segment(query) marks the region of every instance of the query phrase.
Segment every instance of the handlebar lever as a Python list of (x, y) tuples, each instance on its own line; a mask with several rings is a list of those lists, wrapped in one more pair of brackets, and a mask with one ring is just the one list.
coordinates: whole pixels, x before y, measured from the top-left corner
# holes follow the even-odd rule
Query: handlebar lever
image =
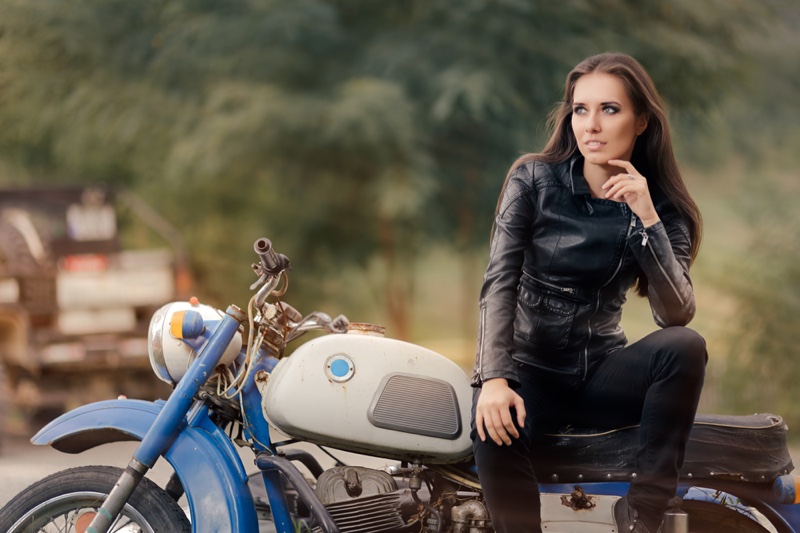
[[(252, 284), (251, 285), (249, 289), (254, 290), (266, 281), (267, 277), (267, 274), (261, 274), (258, 280)], [(253, 264), (252, 267), (253, 269), (257, 274), (259, 265)]]

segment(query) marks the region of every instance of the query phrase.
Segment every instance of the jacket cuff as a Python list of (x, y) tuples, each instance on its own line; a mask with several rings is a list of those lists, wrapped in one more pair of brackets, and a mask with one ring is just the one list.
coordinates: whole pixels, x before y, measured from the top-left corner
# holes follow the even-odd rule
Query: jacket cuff
[(664, 237), (669, 244), (669, 239), (666, 233), (666, 229), (662, 220), (660, 220), (651, 226), (645, 228), (642, 224), (641, 220), (637, 218), (635, 229), (628, 238), (628, 244), (631, 248), (636, 245), (645, 246), (650, 238), (659, 233), (663, 233), (663, 239)]
[(507, 381), (510, 388), (515, 389), (519, 387), (519, 379), (516, 370), (502, 369), (486, 371), (481, 373), (475, 372), (471, 381), (471, 385), (478, 388), (482, 387), (483, 383), (491, 379), (500, 378), (505, 378)]

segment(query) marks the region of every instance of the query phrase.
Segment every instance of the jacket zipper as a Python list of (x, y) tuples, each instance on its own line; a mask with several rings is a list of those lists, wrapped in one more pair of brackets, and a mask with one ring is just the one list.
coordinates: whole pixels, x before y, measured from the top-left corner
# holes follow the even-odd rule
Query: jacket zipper
[[(588, 336), (583, 355), (583, 372), (582, 381), (585, 381), (588, 373), (588, 350), (593, 334), (591, 323), (591, 318), (596, 315), (597, 311), (599, 310), (601, 293), (602, 289), (611, 283), (620, 270), (625, 258), (625, 253), (623, 253), (612, 276), (599, 288), (597, 295), (595, 309), (591, 317), (587, 320)], [(629, 238), (633, 232), (636, 222), (636, 216), (632, 211), (626, 238)]]
[(577, 291), (574, 287), (565, 287), (559, 286), (549, 282), (539, 279), (526, 272), (523, 273), (535, 281), (555, 291), (575, 295)]
[(481, 309), (479, 321), (479, 328), (480, 334), (478, 354), (478, 374), (480, 382), (483, 382), (483, 374), (482, 367), (484, 346), (485, 330), (485, 323), (486, 307), (482, 305)]
[(641, 245), (649, 249), (654, 260), (674, 292), (681, 306), (686, 305), (682, 297), (673, 281), (667, 274), (663, 266), (660, 262), (652, 245), (648, 246), (649, 236), (644, 229), (639, 232), (642, 236), (642, 241)]

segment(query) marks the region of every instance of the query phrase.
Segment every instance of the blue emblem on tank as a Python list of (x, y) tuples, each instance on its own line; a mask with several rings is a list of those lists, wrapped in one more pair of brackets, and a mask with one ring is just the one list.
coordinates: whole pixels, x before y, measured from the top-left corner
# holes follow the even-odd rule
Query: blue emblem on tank
[(325, 372), (328, 378), (332, 381), (340, 383), (345, 382), (351, 379), (355, 372), (355, 366), (351, 358), (345, 354), (341, 353), (337, 353), (327, 358), (325, 365)]

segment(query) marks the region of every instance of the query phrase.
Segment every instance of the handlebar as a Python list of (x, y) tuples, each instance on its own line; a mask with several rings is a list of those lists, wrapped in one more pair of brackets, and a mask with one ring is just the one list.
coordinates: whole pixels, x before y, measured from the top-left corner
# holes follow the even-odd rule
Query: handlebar
[(310, 314), (298, 322), (294, 324), (286, 339), (287, 344), (309, 331), (316, 330), (324, 330), (330, 333), (346, 333), (350, 322), (344, 315), (340, 315), (333, 319), (326, 313), (317, 311)]
[[(276, 311), (273, 305), (271, 313), (265, 307), (267, 298), (271, 295), (278, 285), (283, 274), (289, 269), (290, 263), (288, 257), (275, 251), (269, 238), (261, 238), (254, 242), (253, 249), (260, 259), (260, 263), (251, 266), (260, 279), (251, 285), (251, 290), (261, 286), (253, 299), (255, 306), (271, 319), (275, 316)], [(315, 330), (325, 330), (331, 333), (347, 333), (349, 322), (345, 315), (340, 315), (333, 319), (325, 313), (315, 312), (303, 318), (293, 307), (283, 304), (280, 309), (284, 312), (283, 323), (290, 328), (282, 342), (287, 343), (301, 336), (308, 331)], [(283, 294), (283, 290), (275, 294), (279, 296)]]
[(254, 250), (259, 257), (264, 271), (272, 275), (276, 275), (283, 271), (288, 269), (289, 265), (289, 260), (285, 255), (276, 253), (270, 240), (266, 238), (260, 238), (255, 241), (254, 246)]

